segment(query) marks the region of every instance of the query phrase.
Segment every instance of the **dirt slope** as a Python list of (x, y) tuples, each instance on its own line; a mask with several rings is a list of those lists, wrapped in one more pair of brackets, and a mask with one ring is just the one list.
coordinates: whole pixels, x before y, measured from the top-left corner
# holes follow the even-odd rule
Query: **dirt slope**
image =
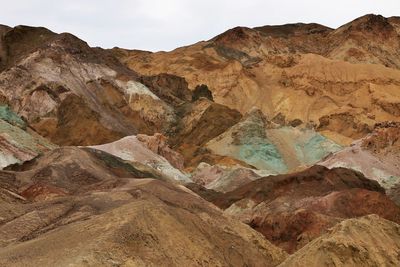
[(0, 195), (0, 264), (4, 266), (24, 266), (29, 265), (40, 266), (112, 266), (119, 265), (132, 266), (187, 265), (224, 266), (228, 264), (234, 266), (275, 266), (286, 258), (286, 253), (272, 245), (259, 234), (246, 225), (227, 217), (213, 205), (181, 186), (160, 180), (166, 179), (157, 171), (138, 163), (130, 163), (103, 152), (94, 150), (71, 147), (56, 149), (31, 162), (26, 163), (13, 171), (1, 172)]
[(278, 266), (378, 266), (398, 266), (400, 263), (400, 225), (383, 219), (376, 215), (370, 215), (361, 218), (345, 220), (331, 229), (325, 234), (313, 241), (290, 257), (283, 263)]

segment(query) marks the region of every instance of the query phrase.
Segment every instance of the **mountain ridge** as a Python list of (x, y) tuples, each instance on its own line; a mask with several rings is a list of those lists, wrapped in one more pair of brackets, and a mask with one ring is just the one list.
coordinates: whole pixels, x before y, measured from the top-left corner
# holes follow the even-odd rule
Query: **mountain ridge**
[(312, 264), (346, 266), (356, 263), (360, 265), (392, 265), (399, 260), (400, 186), (400, 18), (369, 14), (334, 29), (315, 23), (298, 23), (274, 26), (232, 28), (210, 39), (167, 52), (150, 52), (117, 48), (109, 49), (93, 47), (70, 33), (55, 33), (43, 27), (17, 26), (13, 28), (0, 25), (0, 263), (7, 266), (43, 265), (48, 266), (161, 266), (292, 266)]

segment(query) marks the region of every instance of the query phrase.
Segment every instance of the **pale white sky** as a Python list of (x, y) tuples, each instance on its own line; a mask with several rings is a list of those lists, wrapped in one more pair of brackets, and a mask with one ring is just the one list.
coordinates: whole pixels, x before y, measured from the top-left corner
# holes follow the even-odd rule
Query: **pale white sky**
[(250, 27), (266, 25), (272, 25), (301, 22), (314, 22), (335, 28), (358, 17), (369, 13), (380, 14), (386, 16), (400, 16), (400, 0), (244, 0), (107, 0), (0, 0), (1, 13), (0, 24), (5, 24), (11, 26), (22, 25), (43, 26), (57, 32), (69, 32), (88, 42), (92, 46), (100, 46), (106, 48), (117, 46), (125, 48), (149, 50), (151, 51), (170, 50), (180, 46), (191, 44), (201, 40), (207, 40), (228, 29), (237, 26), (246, 26)]

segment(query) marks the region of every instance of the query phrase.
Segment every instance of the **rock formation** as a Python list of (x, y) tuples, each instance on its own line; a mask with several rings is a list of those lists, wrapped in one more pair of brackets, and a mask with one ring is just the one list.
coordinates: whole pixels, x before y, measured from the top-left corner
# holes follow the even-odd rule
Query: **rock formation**
[(1, 169), (13, 164), (18, 164), (32, 159), (44, 152), (58, 147), (41, 136), (28, 129), (26, 123), (7, 106), (0, 106), (0, 158), (0, 167)]
[(191, 181), (187, 176), (177, 169), (172, 166), (165, 158), (155, 153), (150, 149), (135, 136), (128, 136), (112, 143), (94, 146), (90, 146), (92, 148), (106, 152), (112, 155), (127, 161), (134, 162), (138, 162), (146, 165), (159, 171), (167, 177), (172, 181), (178, 180), (179, 181), (189, 182)]
[(348, 169), (338, 168), (330, 170), (321, 166), (315, 166), (304, 171), (292, 174), (264, 177), (248, 183), (224, 194), (212, 194), (208, 195), (203, 192), (198, 193), (224, 209), (226, 213), (248, 224), (261, 233), (270, 241), (288, 252), (292, 253), (323, 233), (329, 228), (346, 218), (351, 218), (371, 214), (375, 214), (398, 223), (400, 222), (400, 209), (385, 195), (384, 190), (377, 182), (367, 179), (360, 173)]
[(338, 151), (342, 148), (334, 142), (317, 133), (312, 129), (305, 127), (296, 128), (291, 126), (282, 126), (274, 127), (258, 109), (253, 109), (238, 123), (222, 134), (208, 142), (206, 146), (215, 153), (225, 156), (229, 156), (245, 162), (260, 169), (269, 170), (271, 174), (284, 173), (294, 170), (303, 166), (312, 165), (330, 153)]
[(399, 266), (400, 255), (400, 18), (366, 15), (335, 29), (314, 23), (254, 27), (235, 27), (211, 39), (166, 52), (95, 48), (69, 33), (56, 33), (41, 27), (0, 25), (0, 266)]
[(105, 266), (126, 265), (221, 265), (230, 264), (234, 266), (249, 264), (255, 266), (275, 266), (286, 258), (286, 253), (274, 246), (249, 227), (223, 215), (220, 210), (182, 186), (162, 181), (163, 177), (155, 170), (138, 163), (133, 164), (122, 160), (107, 153), (92, 149), (71, 147), (56, 149), (33, 161), (26, 163), (13, 171), (1, 171), (0, 196), (0, 264), (4, 266), (34, 266), (101, 265)]
[(336, 29), (332, 29), (318, 24), (291, 24), (280, 26), (270, 26), (251, 28), (239, 27), (229, 30), (214, 38), (168, 52), (153, 53), (135, 50), (129, 51), (115, 48), (112, 52), (126, 65), (137, 72), (148, 75), (167, 73), (184, 77), (193, 91), (200, 84), (205, 84), (212, 92), (214, 101), (246, 113), (256, 106), (269, 118), (273, 118), (280, 113), (289, 121), (298, 120), (318, 126), (320, 131), (340, 144), (344, 145), (362, 137), (371, 130), (375, 123), (391, 120), (399, 122), (399, 108), (400, 96), (397, 88), (400, 82), (400, 43), (399, 39), (400, 25), (398, 17), (386, 18), (376, 15), (366, 15)]
[(383, 123), (377, 125), (373, 133), (361, 139), (354, 142), (351, 146), (347, 147), (342, 150), (335, 153), (318, 163), (330, 168), (335, 167), (341, 167), (350, 168), (362, 172), (367, 178), (375, 180), (379, 182), (381, 186), (385, 188), (388, 194), (399, 203), (399, 195), (396, 189), (400, 187), (400, 125), (397, 123)]

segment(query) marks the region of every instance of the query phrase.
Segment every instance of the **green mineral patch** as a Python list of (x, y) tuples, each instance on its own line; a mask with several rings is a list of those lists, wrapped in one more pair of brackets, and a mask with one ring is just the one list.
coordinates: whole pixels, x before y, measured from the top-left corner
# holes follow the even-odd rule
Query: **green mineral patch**
[(304, 164), (312, 164), (322, 159), (329, 154), (336, 152), (343, 148), (339, 145), (319, 134), (315, 133), (311, 138), (304, 140), (304, 142), (297, 143), (295, 146), (296, 153), (299, 160), (301, 162)]
[(22, 118), (12, 111), (8, 105), (0, 105), (0, 119), (6, 121), (12, 125), (16, 126), (23, 129), (26, 129), (26, 124), (22, 119)]
[(243, 161), (261, 170), (267, 170), (276, 173), (285, 173), (292, 171), (301, 166), (312, 165), (331, 153), (339, 151), (343, 148), (334, 142), (315, 132), (313, 129), (287, 126), (279, 127), (269, 127), (267, 122), (260, 111), (254, 110), (243, 120), (233, 127), (226, 133), (211, 141), (209, 144), (210, 149), (216, 153), (221, 155), (230, 156)]
[(10, 143), (14, 146), (21, 149), (25, 149), (29, 150), (33, 152), (40, 153), (44, 150), (48, 150), (57, 147), (44, 138), (38, 135), (32, 135), (18, 127), (11, 124), (7, 121), (0, 119), (0, 135), (4, 138)]
[(272, 170), (278, 173), (283, 173), (289, 171), (281, 155), (275, 145), (270, 143), (266, 140), (259, 140), (259, 142), (254, 142), (251, 144), (245, 144), (240, 146), (239, 153), (239, 159), (260, 169)]

